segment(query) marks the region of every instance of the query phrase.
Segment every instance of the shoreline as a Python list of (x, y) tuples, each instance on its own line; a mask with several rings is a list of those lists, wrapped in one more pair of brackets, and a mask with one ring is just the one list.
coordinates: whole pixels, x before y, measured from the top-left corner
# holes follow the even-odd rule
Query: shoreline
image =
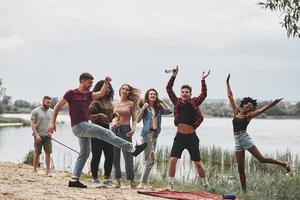
[(23, 126), (23, 123), (17, 122), (15, 123), (0, 123), (0, 127), (16, 127)]

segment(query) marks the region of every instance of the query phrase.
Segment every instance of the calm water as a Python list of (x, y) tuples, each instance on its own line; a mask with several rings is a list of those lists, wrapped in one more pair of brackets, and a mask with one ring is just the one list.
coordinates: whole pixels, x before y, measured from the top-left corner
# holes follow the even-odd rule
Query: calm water
[[(300, 120), (275, 120), (255, 119), (250, 124), (248, 128), (249, 133), (260, 150), (264, 153), (284, 152), (288, 149), (294, 154), (300, 154), (300, 136), (299, 132), (300, 128)], [(4, 128), (0, 128), (0, 161), (22, 162), (24, 157), (28, 151), (33, 149), (33, 141), (32, 132), (30, 127), (8, 127)], [(206, 118), (197, 131), (197, 134), (200, 139), (200, 145), (207, 146), (215, 145), (225, 149), (233, 150), (234, 148), (231, 119), (225, 118)], [(53, 142), (53, 159), (55, 168), (57, 169), (70, 171), (73, 167), (77, 154)], [(69, 116), (64, 115), (60, 115), (57, 121), (64, 121), (65, 124), (57, 127), (57, 131), (53, 137), (58, 140), (75, 149), (79, 150), (77, 138), (72, 133), (69, 120)], [(172, 117), (164, 117), (162, 124), (162, 131), (157, 142), (159, 146), (171, 146), (176, 132)], [(29, 115), (24, 114), (12, 115), (7, 114), (3, 116), (11, 116), (29, 119)], [(138, 142), (141, 123), (140, 123), (134, 137), (134, 142)]]

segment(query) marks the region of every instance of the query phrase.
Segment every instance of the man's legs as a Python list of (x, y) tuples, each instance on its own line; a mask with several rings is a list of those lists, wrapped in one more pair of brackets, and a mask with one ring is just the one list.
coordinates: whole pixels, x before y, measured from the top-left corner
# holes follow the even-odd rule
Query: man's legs
[(86, 122), (82, 122), (72, 127), (74, 134), (78, 137), (83, 137), (96, 138), (107, 142), (117, 147), (127, 151), (133, 153), (134, 156), (136, 156), (144, 150), (146, 146), (145, 144), (133, 146), (132, 143), (129, 142), (117, 136), (110, 130), (102, 127), (98, 125)]
[(193, 161), (196, 169), (200, 177), (201, 178), (205, 178), (205, 171), (203, 166), (201, 162), (199, 161)]
[(34, 153), (33, 164), (33, 168), (35, 169), (33, 169), (35, 173), (37, 173), (37, 169), (39, 161), (40, 153), (41, 155), (42, 145), (42, 141), (38, 142), (35, 141), (35, 138), (34, 140), (34, 150), (35, 148)]
[(43, 137), (43, 142), (45, 154), (46, 170), (46, 176), (50, 176), (50, 164), (52, 149), (52, 142), (51, 138), (47, 137)]
[(38, 173), (37, 172), (37, 168), (39, 160), (39, 156), (40, 154), (35, 151), (34, 154), (33, 164), (34, 172)]
[(191, 139), (186, 145), (188, 151), (190, 155), (191, 159), (194, 163), (196, 169), (199, 175), (199, 177), (203, 179), (203, 185), (206, 189), (208, 186), (208, 182), (205, 176), (205, 170), (201, 162), (201, 159), (199, 147), (199, 140), (196, 134), (192, 136), (194, 137), (189, 139)]
[(168, 189), (172, 191), (174, 188), (174, 179), (176, 170), (176, 166), (178, 158), (176, 157), (171, 157), (169, 161), (169, 168), (168, 173), (169, 177), (168, 182)]
[(89, 156), (90, 150), (90, 138), (83, 138), (79, 137), (78, 140), (79, 140), (80, 152), (75, 164), (74, 170), (71, 178), (69, 182), (69, 187), (74, 187), (85, 188), (88, 187), (79, 182), (79, 179), (82, 172), (84, 166)]
[(46, 167), (46, 172), (49, 173), (50, 171), (50, 164), (51, 156), (50, 155), (52, 154), (48, 153), (45, 153), (45, 157)]

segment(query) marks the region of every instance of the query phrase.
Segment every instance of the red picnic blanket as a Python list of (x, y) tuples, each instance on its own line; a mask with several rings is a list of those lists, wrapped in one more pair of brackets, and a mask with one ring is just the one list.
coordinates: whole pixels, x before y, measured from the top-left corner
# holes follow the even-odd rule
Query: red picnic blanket
[(185, 200), (221, 200), (223, 199), (221, 195), (217, 195), (212, 193), (202, 191), (196, 192), (185, 192), (171, 191), (164, 190), (160, 191), (136, 191), (140, 194), (159, 197), (164, 198), (170, 199)]

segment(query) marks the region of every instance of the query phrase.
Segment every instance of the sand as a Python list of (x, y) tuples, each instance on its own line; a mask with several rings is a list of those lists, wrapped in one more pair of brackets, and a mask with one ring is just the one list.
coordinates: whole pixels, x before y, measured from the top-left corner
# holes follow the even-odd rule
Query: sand
[(90, 180), (81, 181), (89, 187), (85, 189), (75, 188), (69, 188), (67, 185), (69, 180), (70, 174), (65, 172), (55, 171), (52, 172), (52, 177), (46, 177), (44, 170), (40, 169), (38, 176), (34, 174), (32, 166), (24, 164), (20, 164), (5, 162), (0, 162), (0, 199), (14, 200), (45, 199), (91, 199), (96, 200), (100, 199), (111, 200), (147, 200), (162, 199), (155, 197), (151, 197), (144, 195), (138, 194), (136, 189), (132, 189), (128, 186), (122, 184), (122, 188), (112, 188), (108, 189), (102, 188), (92, 188)]

